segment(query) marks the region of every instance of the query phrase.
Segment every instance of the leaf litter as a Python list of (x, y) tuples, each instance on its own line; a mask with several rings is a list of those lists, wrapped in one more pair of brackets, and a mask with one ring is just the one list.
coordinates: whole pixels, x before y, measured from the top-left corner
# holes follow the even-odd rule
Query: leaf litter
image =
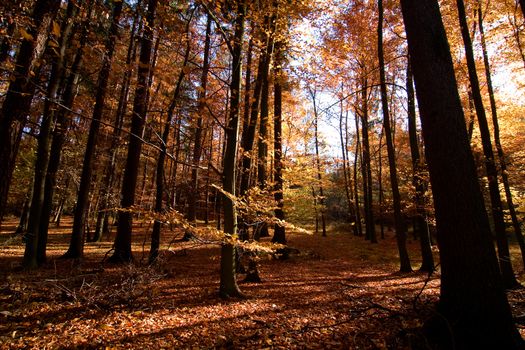
[[(439, 270), (431, 275), (418, 272), (398, 274), (395, 241), (393, 235), (373, 245), (334, 226), (327, 238), (317, 235), (287, 234), (288, 244), (299, 252), (284, 260), (268, 257), (259, 259), (259, 272), (263, 283), (239, 283), (247, 299), (222, 299), (218, 296), (220, 251), (216, 245), (174, 241), (181, 232), (167, 230), (164, 240), (172, 243), (163, 247), (160, 262), (152, 266), (145, 266), (146, 227), (136, 229), (134, 249), (135, 264), (123, 266), (105, 264), (101, 262), (111, 247), (111, 241), (86, 245), (85, 258), (80, 262), (57, 259), (69, 244), (67, 231), (63, 227), (50, 235), (49, 261), (42, 269), (35, 271), (20, 271), (17, 265), (23, 253), (23, 242), (9, 238), (8, 231), (0, 234), (3, 243), (0, 252), (0, 349), (61, 349), (65, 348), (98, 349), (332, 349), (409, 349), (414, 339), (421, 338), (420, 327), (431, 314), (439, 294)], [(508, 292), (519, 325), (520, 315), (525, 314), (524, 290)], [(418, 268), (418, 241), (408, 242), (414, 268)]]

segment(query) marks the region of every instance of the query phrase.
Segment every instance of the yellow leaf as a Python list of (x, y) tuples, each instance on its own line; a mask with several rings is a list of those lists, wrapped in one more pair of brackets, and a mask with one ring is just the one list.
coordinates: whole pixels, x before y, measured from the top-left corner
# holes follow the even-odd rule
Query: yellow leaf
[(19, 31), (21, 36), (26, 40), (30, 41), (34, 40), (33, 36), (27, 32), (24, 28), (20, 28), (20, 30)]
[(61, 30), (59, 24), (55, 21), (53, 21), (53, 25), (52, 32), (53, 35), (58, 38), (61, 34)]

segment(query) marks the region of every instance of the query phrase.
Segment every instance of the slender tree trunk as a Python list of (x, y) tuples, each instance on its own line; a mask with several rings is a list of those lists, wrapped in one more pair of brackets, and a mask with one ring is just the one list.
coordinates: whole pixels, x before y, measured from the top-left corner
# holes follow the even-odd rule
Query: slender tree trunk
[[(348, 136), (346, 132), (347, 130), (346, 124), (343, 126), (344, 122), (343, 113), (343, 100), (340, 100), (339, 132), (342, 154), (343, 175), (345, 188), (345, 193), (347, 201), (348, 209), (348, 213), (352, 220), (354, 236), (357, 232), (357, 228), (355, 220), (355, 209), (352, 200), (351, 191), (352, 185), (348, 169), (347, 148), (347, 140)], [(346, 123), (348, 119), (348, 111), (346, 111)]]
[[(186, 49), (184, 57), (184, 61), (177, 80), (176, 86), (169, 106), (162, 136), (161, 148), (157, 162), (156, 173), (156, 183), (155, 210), (156, 215), (160, 216), (163, 211), (164, 177), (165, 161), (169, 136), (171, 129), (171, 125), (176, 105), (179, 100), (182, 84), (186, 75), (186, 71), (191, 51), (191, 41), (187, 40), (186, 45)], [(160, 218), (156, 218), (154, 222), (151, 243), (149, 258), (149, 264), (153, 263), (157, 258), (159, 253), (161, 230), (162, 222)], [(193, 17), (193, 13), (188, 20), (186, 26), (186, 35), (189, 35), (190, 24)]]
[(469, 76), (472, 88), (473, 97), (479, 124), (483, 150), (485, 158), (485, 164), (489, 188), (492, 217), (494, 222), (500, 267), (504, 283), (507, 288), (517, 287), (518, 283), (514, 275), (510, 258), (510, 254), (508, 242), (505, 230), (503, 211), (497, 176), (497, 170), (490, 136), (490, 132), (481, 95), (471, 40), (468, 29), (463, 0), (457, 0), (457, 4), (461, 30), (465, 48)]
[(94, 165), (94, 158), (99, 136), (100, 125), (103, 115), (105, 105), (106, 95), (114, 52), (118, 35), (120, 18), (122, 10), (123, 1), (114, 2), (111, 23), (103, 57), (102, 67), (99, 74), (94, 108), (85, 151), (79, 188), (76, 207), (75, 207), (73, 227), (69, 249), (63, 256), (65, 258), (80, 258), (83, 254), (85, 235), (84, 229), (87, 218), (87, 211), (93, 171)]
[(439, 9), (438, 0), (401, 0), (402, 9), (422, 123), (424, 142), (434, 200), (441, 261), (441, 292), (437, 316), (427, 322), (427, 340), (437, 343), (439, 348), (474, 349), (524, 349), (524, 344), (514, 324), (508, 302), (503, 287), (492, 240), (488, 218), (483, 203), (483, 198), (477, 179), (476, 169), (465, 126), (465, 120), (457, 88), (452, 59)]
[[(521, 226), (517, 216), (513, 200), (507, 172), (507, 167), (505, 155), (501, 144), (497, 111), (496, 103), (492, 81), (490, 64), (485, 39), (483, 24), (483, 15), (480, 1), (478, 11), (478, 18), (481, 36), (481, 40), (486, 79), (490, 102), (494, 136), (494, 140), (498, 156), (502, 180), (506, 196), (506, 199), (510, 214), (516, 238), (520, 247), (523, 264), (525, 268), (525, 243), (521, 229)], [(525, 0), (520, 0), (523, 11)]]
[(378, 181), (379, 189), (378, 187), (379, 196), (378, 200), (379, 204), (379, 218), (378, 218), (380, 226), (380, 235), (381, 239), (385, 239), (385, 228), (383, 216), (384, 208), (384, 191), (382, 182), (383, 178), (383, 167), (382, 163), (383, 158), (382, 153), (382, 146), (383, 148), (382, 141), (384, 132), (384, 128), (382, 128), (381, 133), (379, 137), (378, 154)]
[(414, 200), (416, 208), (416, 212), (415, 229), (419, 238), (422, 257), (422, 264), (419, 271), (432, 272), (434, 269), (434, 261), (431, 248), (430, 235), (425, 207), (425, 200), (424, 195), (428, 186), (422, 174), (423, 170), (424, 162), (421, 158), (419, 150), (419, 144), (416, 123), (416, 115), (415, 98), (410, 61), (407, 64), (407, 77), (406, 81), (407, 91), (408, 129), (411, 154), (413, 177), (412, 182), (415, 191)]
[(133, 23), (130, 35), (126, 59), (126, 68), (123, 77), (121, 87), (119, 94), (118, 104), (113, 125), (113, 129), (111, 143), (109, 150), (108, 163), (105, 168), (105, 173), (103, 179), (101, 194), (102, 200), (97, 216), (96, 226), (93, 241), (97, 242), (101, 240), (104, 233), (108, 233), (108, 212), (112, 190), (115, 179), (115, 169), (117, 162), (117, 156), (121, 140), (121, 136), (124, 117), (127, 111), (127, 106), (129, 97), (130, 83), (132, 73), (131, 64), (135, 61), (137, 48), (135, 41), (136, 36), (141, 27), (137, 25), (139, 15), (138, 10), (140, 6), (140, 0), (137, 4), (137, 10), (134, 15)]
[[(232, 59), (232, 73), (230, 91), (230, 111), (229, 120), (225, 131), (226, 135), (226, 146), (224, 154), (223, 179), (223, 190), (228, 194), (235, 196), (239, 123), (242, 69), (242, 52), (246, 10), (246, 0), (240, 0), (237, 9), (237, 15), (234, 25), (234, 31)], [(227, 241), (222, 243), (221, 250), (220, 277), (220, 295), (225, 298), (243, 296), (236, 282), (235, 254), (235, 248), (233, 243)], [(237, 232), (237, 215), (234, 200), (228, 196), (223, 196), (224, 218), (224, 231), (228, 239), (234, 237)]]
[(377, 243), (377, 241), (373, 210), (373, 196), (371, 164), (368, 125), (368, 81), (364, 77), (362, 87), (362, 106), (361, 115), (362, 125), (361, 129), (362, 133), (362, 162), (361, 162), (363, 181), (364, 193), (365, 219), (365, 238), (369, 240), (373, 243)]
[(42, 221), (45, 220), (49, 221), (49, 216), (46, 217), (43, 212), (45, 209), (45, 191), (46, 177), (50, 156), (50, 150), (53, 136), (52, 132), (56, 118), (56, 106), (54, 105), (58, 99), (58, 92), (61, 85), (64, 72), (65, 51), (72, 28), (72, 24), (70, 20), (76, 7), (71, 3), (69, 3), (67, 13), (62, 25), (61, 30), (62, 35), (60, 39), (53, 34), (56, 40), (60, 40), (59, 50), (54, 57), (46, 94), (37, 145), (35, 167), (35, 173), (33, 179), (33, 192), (29, 215), (26, 237), (26, 249), (24, 255), (24, 267), (31, 268), (44, 264), (46, 260), (47, 231), (40, 230)]
[[(354, 115), (356, 127), (356, 146), (354, 156), (353, 178), (354, 180), (354, 196), (356, 208), (356, 216), (357, 236), (363, 236), (362, 228), (361, 215), (361, 208), (359, 198), (358, 173), (358, 165), (359, 155), (361, 154), (360, 143), (361, 145), (360, 139), (359, 132), (360, 134), (359, 125), (359, 118), (357, 114)], [(366, 180), (363, 176), (363, 182)], [(361, 160), (361, 168), (363, 166)]]
[[(275, 217), (279, 220), (284, 221), (285, 217), (284, 211), (283, 176), (282, 130), (282, 85), (284, 77), (282, 69), (283, 59), (284, 54), (283, 49), (283, 42), (277, 40), (275, 47), (274, 80), (274, 183), (274, 198), (276, 202)], [(274, 226), (274, 234), (271, 242), (286, 244), (285, 227), (278, 221)]]
[(132, 218), (132, 213), (131, 211), (135, 201), (135, 196), (142, 143), (141, 138), (143, 134), (147, 112), (148, 100), (147, 102), (149, 73), (151, 68), (154, 23), (156, 14), (157, 0), (148, 0), (146, 19), (146, 24), (141, 41), (141, 46), (138, 69), (137, 86), (135, 92), (127, 156), (122, 185), (121, 198), (121, 209), (118, 213), (118, 220), (117, 233), (114, 245), (114, 252), (108, 261), (117, 263), (122, 262), (130, 262), (133, 260), (131, 248)]
[(191, 193), (189, 197), (188, 218), (189, 222), (195, 222), (196, 216), (197, 199), (199, 198), (199, 166), (202, 154), (203, 117), (205, 114), (208, 76), (211, 35), (211, 29), (212, 19), (209, 15), (207, 20), (205, 46), (204, 49), (203, 64), (198, 101), (197, 112), (198, 114), (196, 124), (193, 130), (194, 139), (193, 158), (192, 156), (193, 164), (191, 179)]
[[(53, 20), (56, 16), (61, 2), (60, 0), (37, 0), (33, 8), (32, 21), (34, 25), (27, 30), (28, 36), (23, 39), (18, 53), (12, 80), (9, 84), (0, 113), (0, 164), (3, 164), (0, 168), (0, 224), (4, 213), (8, 194), (23, 129), (27, 120), (39, 75), (41, 59), (46, 47)], [(36, 255), (36, 239), (33, 243)], [(36, 265), (36, 260), (32, 265)]]
[(380, 79), (380, 87), (383, 117), (384, 132), (386, 137), (386, 143), (388, 155), (388, 159), (394, 212), (394, 222), (397, 244), (400, 260), (400, 272), (410, 272), (412, 270), (408, 253), (406, 246), (406, 227), (401, 210), (401, 198), (399, 190), (394, 146), (388, 102), (386, 83), (385, 69), (383, 47), (383, 4), (382, 0), (378, 0), (378, 8), (379, 16), (377, 34), (378, 32), (378, 52)]
[(310, 94), (312, 98), (314, 110), (314, 138), (316, 159), (315, 159), (317, 171), (317, 177), (319, 189), (319, 202), (321, 218), (322, 237), (327, 237), (326, 230), (325, 207), (324, 189), (323, 191), (320, 157), (319, 147), (318, 128), (318, 114), (316, 102), (316, 96), (315, 91), (310, 90)]

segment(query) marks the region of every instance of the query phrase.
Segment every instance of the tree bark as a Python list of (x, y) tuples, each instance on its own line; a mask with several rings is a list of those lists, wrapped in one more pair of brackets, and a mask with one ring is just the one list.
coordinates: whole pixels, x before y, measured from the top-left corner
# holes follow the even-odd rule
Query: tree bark
[(524, 344), (513, 323), (511, 312), (504, 290), (492, 241), (488, 218), (483, 203), (483, 198), (477, 179), (476, 168), (468, 140), (464, 116), (457, 88), (452, 59), (437, 0), (402, 0), (401, 4), (414, 76), (421, 117), (426, 156), (429, 169), (434, 201), (437, 225), (437, 235), (441, 260), (441, 293), (438, 308), (439, 315), (427, 322), (427, 338), (442, 348), (464, 349), (468, 348), (523, 349)]
[(385, 69), (383, 47), (383, 4), (382, 0), (378, 0), (378, 11), (379, 15), (377, 32), (378, 34), (378, 51), (380, 82), (380, 88), (383, 116), (383, 123), (388, 156), (390, 180), (392, 192), (394, 215), (394, 222), (396, 239), (400, 260), (400, 272), (410, 272), (412, 270), (408, 253), (406, 246), (406, 227), (401, 210), (401, 198), (399, 190), (394, 146), (389, 109), (386, 84)]
[(206, 101), (208, 80), (210, 48), (211, 38), (211, 27), (212, 19), (208, 14), (207, 21), (205, 39), (205, 43), (203, 59), (203, 66), (201, 75), (197, 109), (197, 118), (196, 125), (193, 129), (194, 141), (193, 155), (192, 156), (193, 165), (191, 177), (191, 193), (189, 197), (188, 215), (188, 219), (191, 223), (196, 221), (197, 200), (199, 197), (199, 165), (201, 160), (202, 152), (203, 126), (203, 116), (204, 118), (207, 103)]
[[(275, 47), (274, 80), (274, 183), (274, 198), (276, 202), (275, 218), (283, 222), (285, 218), (284, 208), (283, 177), (283, 168), (282, 135), (282, 82), (284, 78), (282, 69), (283, 59), (283, 42), (277, 40)], [(281, 222), (277, 222), (274, 226), (274, 234), (272, 240), (275, 243), (286, 244), (285, 226)]]
[(105, 47), (105, 52), (103, 58), (102, 67), (99, 73), (94, 107), (85, 151), (77, 200), (74, 215), (73, 227), (69, 249), (63, 256), (63, 258), (79, 258), (83, 255), (83, 251), (85, 238), (85, 226), (87, 218), (87, 210), (89, 202), (89, 195), (91, 184), (94, 165), (93, 163), (99, 135), (100, 125), (103, 115), (112, 62), (119, 30), (119, 23), (123, 5), (123, 1), (118, 1), (113, 4), (112, 19)]
[(32, 21), (34, 25), (26, 31), (28, 35), (22, 41), (18, 54), (12, 78), (7, 90), (0, 114), (0, 164), (3, 164), (0, 168), (0, 224), (2, 220), (7, 202), (7, 198), (23, 129), (28, 116), (38, 80), (42, 56), (45, 50), (53, 21), (58, 11), (61, 0), (37, 0), (33, 8)]
[(486, 114), (482, 99), (480, 87), (476, 69), (475, 59), (468, 27), (463, 0), (457, 0), (457, 4), (462, 36), (465, 48), (469, 77), (472, 89), (473, 99), (476, 111), (482, 142), (482, 146), (485, 159), (485, 165), (490, 197), (492, 218), (494, 223), (497, 247), (500, 267), (505, 287), (510, 288), (516, 287), (518, 283), (515, 277), (510, 258), (510, 254), (508, 242), (505, 230), (503, 211), (497, 176), (498, 176)]
[[(179, 100), (182, 84), (183, 81), (186, 75), (186, 67), (187, 67), (191, 51), (191, 41), (187, 40), (183, 64), (179, 74), (171, 102), (169, 106), (162, 136), (162, 141), (160, 147), (160, 151), (157, 162), (156, 171), (156, 183), (155, 210), (156, 215), (160, 216), (163, 211), (164, 177), (165, 161), (169, 136), (171, 129), (171, 125), (176, 105)], [(156, 218), (154, 222), (152, 235), (151, 238), (151, 246), (149, 256), (149, 263), (151, 264), (157, 259), (160, 245), (160, 239), (162, 222), (160, 218)], [(190, 25), (193, 15), (191, 15), (186, 24), (186, 35), (189, 36)]]
[(122, 184), (121, 195), (121, 207), (117, 217), (118, 223), (113, 255), (109, 259), (110, 262), (119, 263), (131, 262), (133, 259), (131, 248), (132, 218), (132, 211), (135, 200), (135, 196), (142, 143), (142, 139), (147, 112), (148, 100), (147, 102), (149, 74), (151, 68), (151, 64), (153, 41), (153, 31), (157, 4), (157, 0), (148, 0), (146, 19), (146, 23), (141, 41), (141, 46), (138, 69), (137, 86), (135, 92), (132, 115), (127, 157)]
[[(234, 25), (234, 31), (232, 58), (232, 73), (230, 89), (230, 109), (229, 120), (225, 131), (226, 143), (224, 155), (223, 178), (223, 190), (230, 195), (235, 196), (236, 190), (236, 176), (239, 123), (242, 69), (242, 52), (246, 10), (246, 0), (239, 0), (237, 8), (237, 15)], [(233, 242), (228, 241), (233, 238), (237, 232), (237, 215), (234, 199), (225, 195), (223, 197), (224, 219), (224, 230), (227, 241), (223, 242), (221, 248), (220, 279), (220, 295), (225, 298), (230, 297), (238, 297), (242, 295), (237, 283), (235, 271), (235, 248)]]
[(422, 257), (422, 264), (419, 271), (431, 272), (434, 271), (434, 261), (431, 248), (430, 239), (430, 235), (425, 207), (425, 200), (424, 195), (428, 186), (422, 174), (423, 170), (424, 162), (421, 158), (419, 148), (419, 144), (417, 132), (416, 119), (415, 94), (413, 84), (413, 79), (409, 60), (407, 63), (407, 77), (406, 81), (407, 91), (407, 108), (409, 140), (411, 153), (412, 167), (413, 176), (412, 177), (412, 182), (415, 192), (414, 199), (414, 203), (416, 207), (416, 224), (414, 228), (417, 232), (419, 238)]
[(130, 83), (132, 72), (131, 64), (135, 61), (137, 48), (135, 41), (136, 36), (142, 26), (138, 25), (140, 2), (139, 0), (134, 16), (128, 47), (126, 58), (126, 68), (122, 80), (121, 88), (119, 94), (118, 104), (115, 115), (111, 143), (109, 150), (108, 162), (105, 168), (105, 173), (102, 182), (101, 195), (101, 203), (97, 215), (95, 231), (92, 241), (97, 242), (101, 240), (104, 233), (109, 234), (108, 220), (109, 214), (108, 212), (112, 190), (115, 180), (115, 169), (117, 162), (117, 155), (121, 139), (123, 121), (127, 111), (127, 106), (129, 97)]
[(361, 162), (364, 192), (363, 197), (364, 197), (365, 215), (365, 238), (373, 243), (377, 243), (373, 209), (373, 199), (372, 178), (370, 154), (369, 136), (368, 129), (368, 83), (367, 79), (363, 77), (362, 84), (362, 90), (361, 94), (362, 102), (361, 114), (362, 148), (362, 162)]
[[(507, 203), (517, 241), (519, 245), (522, 258), (522, 262), (525, 268), (525, 241), (521, 229), (521, 225), (518, 218), (513, 201), (512, 195), (507, 172), (507, 167), (505, 155), (501, 144), (497, 111), (496, 103), (492, 81), (490, 64), (487, 50), (483, 25), (483, 15), (480, 1), (478, 11), (478, 17), (481, 39), (485, 72), (490, 104), (494, 136), (494, 140), (498, 156), (502, 180), (504, 187)], [(523, 8), (525, 0), (520, 0)]]

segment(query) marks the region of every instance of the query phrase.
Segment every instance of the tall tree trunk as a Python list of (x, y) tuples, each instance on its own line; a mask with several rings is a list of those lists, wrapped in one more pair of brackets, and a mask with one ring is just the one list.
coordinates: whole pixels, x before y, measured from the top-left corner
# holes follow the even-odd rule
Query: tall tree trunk
[[(237, 15), (234, 25), (234, 31), (232, 58), (232, 73), (230, 89), (230, 111), (228, 124), (225, 130), (226, 136), (226, 145), (224, 154), (223, 179), (223, 190), (228, 194), (235, 196), (236, 190), (237, 157), (241, 90), (242, 66), (242, 54), (246, 9), (246, 0), (239, 0), (237, 8)], [(225, 298), (242, 296), (236, 280), (235, 268), (236, 254), (233, 242), (225, 241), (221, 247), (220, 280), (220, 295)], [(234, 200), (228, 196), (223, 196), (224, 218), (224, 231), (228, 240), (234, 237), (237, 232), (237, 214)]]
[[(348, 167), (349, 163), (347, 157), (347, 142), (348, 136), (346, 132), (348, 127), (344, 125), (343, 110), (343, 99), (340, 102), (339, 130), (340, 141), (342, 154), (343, 176), (345, 189), (345, 193), (347, 202), (348, 210), (348, 216), (349, 214), (352, 220), (354, 236), (357, 232), (357, 228), (355, 218), (355, 209), (352, 201), (352, 197), (351, 193), (352, 189), (352, 184), (350, 178)], [(346, 123), (348, 119), (348, 109), (346, 112)]]
[(120, 18), (124, 1), (118, 1), (113, 4), (112, 19), (105, 47), (105, 52), (103, 58), (102, 67), (99, 73), (94, 107), (85, 151), (79, 188), (76, 207), (75, 208), (73, 226), (70, 244), (68, 251), (62, 256), (65, 258), (79, 258), (83, 255), (83, 251), (85, 238), (85, 232), (84, 228), (87, 220), (87, 211), (93, 171), (94, 166), (93, 162), (98, 141), (100, 126), (104, 110), (107, 90), (113, 57), (118, 36)]
[(380, 235), (381, 239), (385, 238), (385, 226), (383, 217), (384, 207), (384, 190), (382, 180), (383, 182), (383, 161), (382, 148), (383, 146), (382, 141), (384, 133), (384, 127), (383, 127), (380, 134), (379, 138), (378, 153), (378, 187), (379, 196), (378, 200), (379, 204), (379, 218), (378, 218), (380, 226)]
[[(356, 144), (354, 156), (353, 178), (354, 186), (354, 197), (356, 208), (356, 216), (357, 236), (363, 236), (362, 228), (363, 230), (361, 219), (361, 209), (359, 197), (358, 174), (358, 165), (359, 155), (362, 154), (360, 144), (361, 144), (360, 139), (359, 118), (356, 112), (354, 116), (356, 128)], [(361, 160), (361, 167), (363, 167), (362, 162), (362, 157)], [(363, 182), (366, 180), (363, 176)], [(365, 195), (366, 191), (363, 191), (364, 195)]]
[[(284, 50), (282, 41), (277, 41), (275, 47), (274, 78), (274, 183), (274, 198), (276, 202), (275, 218), (282, 221), (285, 219), (284, 209), (283, 178), (283, 168), (282, 135), (282, 88), (284, 77), (282, 68), (283, 62)], [(274, 226), (274, 234), (271, 242), (286, 244), (285, 227), (281, 222), (277, 222)]]
[(394, 214), (394, 222), (396, 239), (400, 260), (400, 272), (410, 272), (412, 270), (408, 253), (406, 246), (406, 227), (401, 210), (401, 198), (399, 190), (394, 146), (389, 109), (386, 82), (383, 46), (383, 0), (378, 0), (378, 11), (379, 15), (377, 32), (378, 34), (378, 53), (380, 80), (380, 88), (383, 116), (383, 126), (386, 139), (391, 187), (392, 187), (392, 194)]
[(135, 196), (142, 143), (142, 139), (147, 112), (148, 100), (147, 102), (149, 76), (151, 65), (154, 23), (156, 14), (157, 0), (148, 0), (146, 19), (147, 24), (144, 28), (141, 45), (138, 68), (137, 86), (135, 92), (129, 139), (127, 156), (122, 185), (121, 194), (121, 209), (118, 213), (118, 221), (117, 232), (114, 245), (114, 252), (109, 261), (114, 263), (127, 262), (131, 262), (133, 259), (131, 248), (132, 218), (133, 213), (131, 211), (135, 201)]
[(373, 243), (377, 243), (377, 241), (373, 210), (373, 193), (371, 165), (368, 124), (368, 82), (366, 78), (363, 79), (361, 95), (362, 101), (361, 115), (362, 147), (362, 162), (361, 162), (364, 192), (365, 220), (365, 238), (369, 240)]
[[(176, 107), (179, 100), (182, 84), (186, 75), (186, 71), (191, 51), (191, 41), (187, 40), (183, 64), (178, 77), (175, 89), (173, 93), (172, 99), (168, 109), (160, 146), (160, 151), (157, 162), (156, 171), (156, 183), (155, 210), (156, 215), (160, 216), (163, 211), (164, 179), (165, 160), (173, 116)], [(151, 240), (151, 246), (149, 256), (149, 263), (151, 264), (157, 259), (160, 245), (161, 226), (162, 222), (160, 218), (155, 218)], [(193, 12), (187, 22), (185, 32), (187, 36), (189, 36), (190, 24), (193, 17)]]
[(499, 262), (504, 284), (508, 288), (516, 287), (518, 283), (514, 275), (510, 258), (510, 254), (508, 242), (506, 234), (501, 197), (498, 184), (497, 171), (490, 135), (490, 133), (480, 90), (472, 44), (468, 28), (463, 0), (457, 0), (457, 3), (460, 25), (465, 48), (468, 70), (473, 96), (482, 142), (483, 151), (485, 158), (485, 164), (490, 197), (492, 217), (494, 222), (495, 231), (498, 250)]
[(135, 43), (136, 34), (140, 31), (140, 24), (138, 27), (140, 0), (137, 4), (130, 35), (126, 59), (126, 68), (123, 75), (121, 87), (119, 94), (118, 104), (114, 120), (108, 159), (102, 183), (101, 194), (101, 204), (98, 211), (94, 236), (92, 241), (97, 242), (101, 240), (104, 233), (109, 233), (108, 220), (109, 214), (107, 210), (109, 208), (112, 189), (115, 179), (115, 169), (117, 162), (117, 156), (121, 140), (121, 136), (124, 117), (126, 115), (129, 96), (130, 83), (132, 72), (132, 62), (135, 62), (137, 47)]
[(432, 272), (434, 269), (434, 261), (431, 248), (430, 235), (425, 207), (425, 200), (424, 195), (428, 186), (423, 176), (423, 161), (420, 155), (416, 123), (416, 115), (415, 98), (411, 68), (409, 59), (407, 63), (407, 77), (406, 81), (407, 91), (407, 108), (409, 140), (411, 153), (412, 167), (413, 177), (412, 182), (415, 191), (414, 200), (416, 208), (416, 224), (414, 228), (417, 229), (417, 235), (419, 238), (422, 257), (422, 264), (419, 271)]
[[(252, 162), (254, 157), (253, 150), (255, 139), (258, 115), (262, 107), (262, 96), (264, 83), (268, 81), (268, 77), (270, 64), (269, 57), (269, 42), (268, 37), (266, 37), (264, 49), (263, 47), (260, 53), (256, 79), (255, 83), (250, 111), (250, 117), (248, 125), (244, 125), (241, 142), (241, 146), (243, 151), (242, 160), (241, 174), (240, 195), (244, 195), (249, 188), (251, 180), (250, 175), (252, 166)], [(269, 19), (265, 19), (265, 23), (269, 21)]]
[(191, 193), (189, 197), (188, 219), (191, 223), (196, 221), (197, 200), (199, 197), (199, 166), (202, 154), (203, 124), (203, 117), (206, 113), (206, 102), (208, 77), (211, 36), (211, 30), (212, 18), (208, 15), (207, 20), (202, 72), (200, 82), (197, 110), (197, 118), (196, 125), (193, 129), (194, 141), (194, 145), (192, 158), (193, 164), (191, 178)]
[(452, 59), (439, 9), (438, 0), (401, 0), (402, 9), (422, 123), (424, 142), (434, 200), (441, 261), (441, 293), (438, 308), (439, 315), (427, 323), (428, 340), (439, 344), (441, 348), (523, 349), (524, 344), (513, 322), (511, 311), (503, 287), (492, 240), (488, 218), (483, 203), (483, 198), (477, 179), (476, 168), (468, 140), (463, 112), (457, 88)]
[(4, 213), (16, 158), (23, 130), (28, 116), (38, 80), (41, 62), (41, 58), (44, 53), (53, 21), (58, 11), (61, 0), (37, 0), (33, 8), (32, 21), (33, 25), (26, 31), (28, 35), (23, 39), (18, 53), (12, 80), (9, 84), (0, 113), (0, 164), (3, 164), (0, 168), (0, 224)]
[[(52, 132), (56, 116), (56, 106), (54, 106), (58, 98), (58, 92), (65, 72), (64, 68), (65, 52), (69, 37), (71, 33), (72, 25), (71, 19), (76, 8), (72, 3), (69, 3), (67, 13), (61, 28), (61, 34), (59, 49), (54, 57), (46, 94), (37, 145), (33, 182), (33, 192), (28, 221), (26, 237), (26, 246), (23, 264), (26, 268), (33, 268), (41, 265), (45, 263), (46, 257), (47, 233), (40, 230), (42, 220), (49, 220), (49, 217), (43, 217), (43, 212), (45, 205), (45, 191), (46, 177), (50, 156), (50, 150), (53, 136)], [(53, 33), (54, 40), (59, 40), (55, 33)]]
[(317, 108), (316, 95), (315, 91), (309, 89), (312, 98), (314, 111), (314, 134), (315, 156), (316, 156), (315, 160), (317, 173), (317, 177), (319, 189), (319, 202), (321, 218), (322, 237), (327, 237), (326, 230), (325, 205), (324, 191), (322, 183), (322, 171), (321, 167), (319, 147), (318, 126), (318, 112)]
[[(62, 105), (57, 112), (55, 127), (53, 133), (53, 139), (51, 144), (50, 157), (47, 172), (44, 193), (44, 201), (40, 226), (39, 228), (41, 236), (47, 236), (48, 232), (49, 224), (53, 208), (53, 201), (55, 194), (55, 190), (57, 179), (57, 174), (60, 166), (63, 146), (66, 140), (66, 135), (71, 123), (70, 110), (72, 108), (75, 96), (74, 91), (78, 84), (78, 80), (80, 69), (83, 63), (83, 58), (84, 48), (87, 40), (89, 25), (93, 7), (93, 1), (89, 1), (87, 11), (84, 19), (81, 24), (81, 30), (78, 50), (75, 53), (69, 74), (64, 79), (61, 98), (60, 101)], [(40, 255), (45, 247), (40, 244)], [(81, 9), (75, 8), (75, 15)], [(59, 209), (63, 201), (62, 199), (59, 205)], [(65, 75), (65, 71), (61, 74)]]
[[(483, 24), (483, 15), (480, 0), (478, 11), (478, 18), (480, 31), (484, 65), (491, 110), (492, 121), (493, 125), (494, 139), (498, 156), (502, 180), (506, 196), (506, 199), (510, 214), (516, 238), (520, 247), (523, 264), (525, 268), (525, 241), (521, 230), (521, 226), (516, 213), (509, 182), (507, 171), (507, 166), (504, 152), (501, 144), (498, 119), (496, 103), (492, 81), (490, 64), (485, 39)], [(525, 0), (520, 0), (523, 9), (524, 8)]]

